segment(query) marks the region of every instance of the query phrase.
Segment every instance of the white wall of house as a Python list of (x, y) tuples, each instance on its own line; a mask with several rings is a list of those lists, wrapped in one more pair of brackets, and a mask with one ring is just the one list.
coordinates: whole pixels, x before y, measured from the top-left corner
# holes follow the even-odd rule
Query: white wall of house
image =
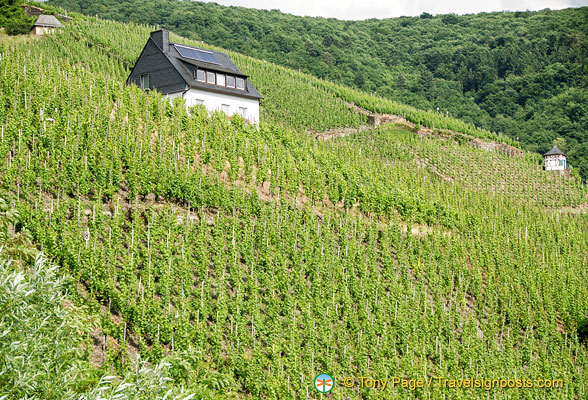
[(221, 111), (230, 116), (234, 114), (238, 114), (251, 123), (259, 124), (259, 101), (256, 99), (251, 99), (195, 89), (191, 88), (186, 92), (168, 94), (167, 98), (171, 99), (180, 96), (185, 100), (186, 106), (190, 107), (197, 104), (202, 104), (210, 111)]
[(33, 30), (33, 34), (40, 36), (47, 34), (52, 33), (55, 31), (55, 28), (51, 27), (41, 26), (34, 26)]
[(565, 170), (566, 168), (566, 156), (562, 155), (548, 155), (550, 156), (545, 156), (545, 169), (548, 170)]

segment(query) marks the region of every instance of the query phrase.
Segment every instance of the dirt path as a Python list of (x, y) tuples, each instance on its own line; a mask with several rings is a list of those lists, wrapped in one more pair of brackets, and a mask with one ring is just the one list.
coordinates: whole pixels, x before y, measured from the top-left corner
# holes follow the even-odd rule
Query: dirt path
[(330, 129), (322, 132), (306, 131), (311, 134), (314, 134), (315, 138), (323, 140), (346, 136), (368, 130), (381, 125), (390, 124), (400, 125), (414, 131), (421, 136), (436, 136), (449, 138), (455, 136), (460, 136), (466, 139), (467, 143), (482, 150), (499, 152), (511, 156), (521, 156), (523, 151), (507, 144), (490, 141), (485, 141), (474, 136), (446, 129), (434, 129), (427, 127), (417, 127), (417, 125), (398, 115), (374, 113), (351, 103), (341, 100), (351, 109), (358, 113), (366, 116), (368, 120), (368, 124), (361, 125), (359, 129), (355, 128), (342, 128)]
[(315, 132), (307, 130), (307, 133), (314, 135), (315, 138), (321, 140), (326, 140), (341, 137), (347, 136), (369, 130), (373, 128), (373, 126), (364, 124), (356, 128), (351, 127), (330, 129), (325, 131), (319, 132)]

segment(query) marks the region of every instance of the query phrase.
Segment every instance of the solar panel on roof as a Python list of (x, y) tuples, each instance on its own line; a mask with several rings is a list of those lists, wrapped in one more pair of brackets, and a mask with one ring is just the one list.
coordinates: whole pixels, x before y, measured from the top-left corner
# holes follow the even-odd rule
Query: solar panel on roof
[(175, 47), (179, 54), (183, 57), (188, 58), (199, 61), (220, 65), (220, 64), (213, 54), (210, 52), (198, 49), (176, 45)]

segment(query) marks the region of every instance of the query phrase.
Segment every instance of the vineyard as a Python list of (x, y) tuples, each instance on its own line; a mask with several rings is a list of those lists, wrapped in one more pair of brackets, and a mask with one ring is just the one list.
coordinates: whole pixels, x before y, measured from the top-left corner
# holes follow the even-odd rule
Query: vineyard
[(588, 192), (580, 179), (571, 177), (567, 174), (547, 173), (543, 169), (543, 158), (533, 153), (524, 153), (512, 155), (497, 151), (484, 151), (472, 145), (465, 145), (468, 140), (458, 136), (452, 136), (417, 135), (397, 132), (393, 134), (374, 135), (370, 132), (356, 135), (351, 141), (360, 141), (376, 148), (379, 153), (384, 149), (389, 153), (405, 153), (413, 158), (417, 164), (430, 169), (433, 174), (448, 182), (457, 184), (466, 191), (482, 191), (491, 196), (504, 196), (518, 200), (524, 204), (530, 204), (557, 209), (580, 207), (588, 203)]
[[(424, 112), (336, 85), (273, 64), (228, 52), (264, 97), (259, 130), (240, 118), (164, 100), (123, 83), (153, 27), (121, 24), (77, 15), (63, 31), (38, 41), (0, 43), (0, 196), (7, 201), (2, 206), (15, 215), (11, 230), (28, 233), (32, 244), (60, 269), (49, 273), (40, 290), (58, 290), (97, 320), (70, 333), (86, 343), (78, 356), (85, 361), (84, 384), (64, 386), (64, 394), (44, 390), (34, 376), (26, 386), (17, 375), (0, 374), (0, 397), (113, 398), (128, 391), (127, 398), (197, 397), (285, 399), (322, 398), (313, 387), (313, 378), (324, 371), (336, 378), (336, 388), (325, 398), (382, 398), (378, 390), (345, 388), (341, 383), (346, 376), (421, 378), (563, 379), (564, 388), (502, 390), (427, 388), (387, 390), (386, 398), (437, 399), (584, 399), (588, 393), (588, 351), (575, 334), (577, 323), (588, 315), (588, 217), (568, 210), (588, 204), (587, 191), (575, 178), (546, 173), (531, 154), (514, 157), (484, 151), (450, 138), (422, 136), (402, 126), (385, 125), (323, 142), (306, 132), (342, 127), (360, 128), (368, 119), (346, 103), (350, 102), (367, 110), (401, 115), (418, 125), (460, 131), (480, 138), (504, 141), (502, 137), (439, 114)], [(30, 270), (44, 271), (45, 259), (27, 257)], [(149, 380), (152, 392), (140, 392), (141, 383), (161, 373), (167, 378)], [(125, 377), (136, 386), (123, 386), (118, 377)], [(63, 282), (54, 284), (54, 272), (62, 275)], [(172, 36), (173, 41), (205, 46)], [(139, 356), (150, 364), (131, 364)]]

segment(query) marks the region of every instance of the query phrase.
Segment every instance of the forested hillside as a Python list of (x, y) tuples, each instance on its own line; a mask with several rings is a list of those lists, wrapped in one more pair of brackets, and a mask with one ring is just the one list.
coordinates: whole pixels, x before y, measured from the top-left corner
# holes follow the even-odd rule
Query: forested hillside
[[(584, 399), (588, 393), (588, 350), (578, 329), (588, 316), (588, 245), (587, 188), (574, 177), (541, 170), (539, 156), (509, 147), (514, 153), (488, 152), (473, 145), (478, 140), (505, 139), (464, 122), (353, 90), (287, 68), (235, 53), (228, 53), (264, 96), (259, 128), (241, 118), (165, 100), (160, 94), (125, 85), (126, 77), (154, 27), (74, 15), (59, 32), (40, 38), (0, 39), (0, 200), (0, 280), (0, 398), (89, 399), (374, 399), (379, 398), (460, 399)], [(561, 386), (550, 388), (388, 388), (383, 392), (359, 387), (359, 376), (390, 380), (393, 376), (418, 379), (450, 378), (556, 380)], [(403, 115), (415, 126), (394, 123), (365, 128), (365, 114), (348, 102), (373, 112)], [(330, 373), (335, 379), (333, 392), (323, 397), (312, 386), (318, 373)], [(346, 137), (318, 136), (328, 129), (349, 129)], [(172, 35), (172, 41), (206, 47), (210, 45)], [(343, 386), (345, 376), (354, 378), (354, 389)]]
[(51, 4), (57, 4), (73, 10), (110, 19), (164, 26), (182, 35), (307, 72), (311, 74), (424, 109), (436, 109), (492, 131), (502, 132), (520, 141), (524, 148), (542, 153), (550, 149), (554, 142), (569, 155), (569, 164), (580, 169), (583, 179), (588, 179), (588, 37), (588, 7), (557, 11), (485, 13), (465, 16), (449, 15), (434, 16), (424, 13), (419, 17), (407, 17), (379, 20), (354, 21), (292, 16), (280, 12), (221, 6), (217, 4), (192, 1), (158, 0), (120, 2), (113, 0), (51, 0)]

